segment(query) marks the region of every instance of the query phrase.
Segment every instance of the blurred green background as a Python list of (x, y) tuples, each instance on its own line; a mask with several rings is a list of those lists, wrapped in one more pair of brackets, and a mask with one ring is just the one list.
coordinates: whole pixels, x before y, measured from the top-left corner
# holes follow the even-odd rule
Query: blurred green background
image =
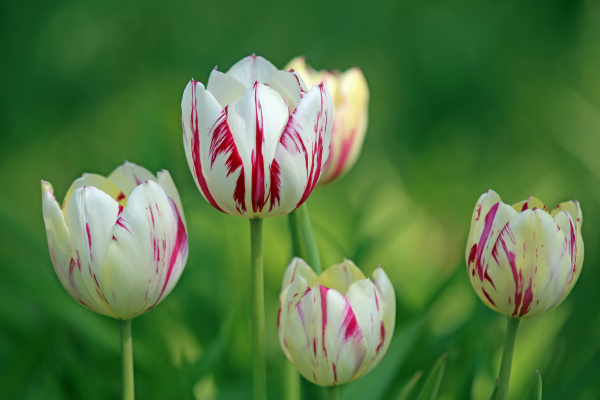
[[(262, 55), (280, 67), (301, 53), (316, 69), (342, 69), (360, 65), (371, 87), (370, 124), (362, 156), (349, 174), (332, 185), (315, 191), (308, 202), (324, 266), (349, 257), (368, 274), (381, 263), (396, 286), (398, 302), (396, 337), (381, 366), (342, 392), (342, 398), (396, 399), (403, 384), (418, 370), (427, 372), (442, 353), (449, 353), (440, 399), (487, 399), (498, 370), (505, 326), (504, 318), (485, 307), (475, 294), (466, 275), (464, 251), (472, 210), (479, 195), (491, 187), (508, 203), (516, 203), (532, 193), (550, 205), (577, 197), (584, 212), (585, 264), (578, 283), (563, 305), (539, 318), (523, 322), (517, 340), (511, 385), (512, 400), (532, 397), (536, 368), (544, 378), (544, 399), (600, 399), (600, 292), (599, 243), (600, 163), (600, 4), (596, 1), (473, 2), (459, 1), (307, 1), (290, 3), (230, 1), (32, 1), (3, 0), (0, 4), (2, 94), (0, 100), (0, 386), (3, 399), (116, 399), (120, 397), (120, 363), (118, 322), (91, 312), (72, 299), (59, 283), (50, 262), (41, 210), (40, 178), (51, 181), (60, 201), (72, 181), (85, 172), (109, 173), (126, 159), (155, 171), (168, 168), (179, 188), (189, 227), (190, 249), (187, 266), (176, 289), (159, 307), (133, 321), (137, 397), (141, 399), (248, 399), (251, 388), (248, 221), (216, 212), (200, 195), (189, 172), (182, 145), (180, 102), (184, 87), (191, 77), (205, 83), (215, 64), (223, 71), (251, 52)], [(276, 338), (277, 299), (281, 279), (291, 254), (286, 217), (265, 222), (265, 260), (270, 399), (281, 398), (283, 356)]]

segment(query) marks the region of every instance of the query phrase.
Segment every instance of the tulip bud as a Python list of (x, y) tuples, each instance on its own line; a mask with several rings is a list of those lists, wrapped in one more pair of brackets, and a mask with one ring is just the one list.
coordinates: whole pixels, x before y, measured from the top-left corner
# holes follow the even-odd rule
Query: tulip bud
[(330, 155), (320, 180), (320, 184), (330, 183), (347, 172), (355, 163), (361, 151), (367, 129), (368, 115), (369, 91), (366, 80), (360, 68), (354, 67), (344, 72), (323, 70), (317, 71), (308, 66), (304, 57), (296, 57), (288, 63), (285, 69), (297, 72), (309, 88), (322, 82), (326, 84), (330, 92), (333, 102), (334, 116)]
[(480, 197), (474, 211), (466, 251), (467, 268), (469, 277), (476, 292), (486, 305), (498, 312), (512, 318), (525, 318), (537, 316), (555, 307), (562, 302), (572, 289), (581, 272), (584, 255), (583, 241), (581, 236), (582, 214), (579, 203), (575, 200), (559, 204), (551, 213), (539, 199), (531, 197), (524, 201), (511, 206), (504, 204), (496, 192), (489, 190)]
[(342, 384), (357, 378), (369, 372), (380, 362), (388, 348), (393, 334), (395, 323), (395, 294), (390, 281), (381, 267), (377, 268), (372, 275), (372, 280), (366, 279), (362, 272), (350, 261), (346, 260), (329, 268), (319, 276), (301, 259), (295, 258), (288, 267), (283, 278), (283, 287), (279, 300), (278, 326), (280, 342), (284, 353), (306, 379), (321, 386), (333, 386)]
[(73, 298), (91, 310), (117, 319), (130, 319), (148, 311), (165, 298), (175, 286), (186, 263), (188, 252), (188, 244), (185, 221), (179, 195), (168, 171), (162, 170), (156, 177), (144, 168), (127, 162), (106, 177), (95, 174), (85, 174), (70, 186), (61, 208), (54, 197), (52, 185), (42, 180), (42, 199), (43, 213), (51, 259), (60, 281)]
[(292, 212), (306, 200), (318, 182), (329, 154), (333, 116), (333, 108), (329, 92), (323, 83), (308, 91), (297, 73), (278, 70), (266, 59), (252, 55), (241, 60), (225, 73), (213, 69), (206, 86), (193, 80), (187, 85), (182, 98), (182, 118), (184, 145), (189, 166), (199, 189), (208, 202), (215, 208), (228, 214), (252, 218), (279, 216)]

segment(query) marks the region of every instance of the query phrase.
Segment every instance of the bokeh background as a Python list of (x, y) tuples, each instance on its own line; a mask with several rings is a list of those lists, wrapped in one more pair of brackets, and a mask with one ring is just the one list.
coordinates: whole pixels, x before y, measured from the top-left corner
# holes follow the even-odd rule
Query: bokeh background
[[(516, 346), (510, 398), (531, 398), (537, 368), (543, 374), (545, 399), (600, 399), (599, 225), (600, 181), (600, 5), (597, 1), (472, 2), (449, 0), (260, 2), (232, 1), (195, 2), (190, 0), (157, 1), (74, 0), (32, 1), (3, 0), (0, 4), (0, 69), (2, 76), (0, 109), (0, 396), (4, 399), (116, 399), (120, 397), (120, 363), (118, 322), (91, 312), (72, 299), (58, 282), (50, 261), (41, 211), (40, 179), (51, 181), (60, 201), (72, 181), (85, 172), (107, 174), (126, 159), (153, 170), (169, 169), (180, 191), (189, 227), (190, 248), (188, 264), (177, 287), (165, 302), (133, 323), (136, 384), (138, 399), (250, 399), (251, 376), (249, 233), (248, 221), (218, 213), (201, 197), (189, 172), (182, 145), (180, 102), (184, 87), (191, 77), (204, 83), (215, 64), (223, 71), (251, 52), (262, 55), (280, 67), (302, 53), (316, 69), (345, 69), (357, 65), (363, 69), (371, 89), (370, 122), (363, 152), (356, 166), (342, 179), (313, 193), (308, 203), (324, 266), (349, 257), (368, 274), (381, 263), (396, 286), (398, 306), (396, 337), (384, 362), (366, 377), (342, 389), (341, 398), (396, 399), (403, 384), (419, 370), (427, 373), (442, 353), (449, 354), (439, 399), (487, 399), (499, 368), (505, 319), (484, 306), (472, 289), (466, 274), (464, 251), (472, 210), (479, 195), (491, 187), (512, 204), (532, 193), (551, 206), (577, 197), (584, 212), (585, 263), (578, 283), (563, 305), (539, 318), (522, 322)], [(270, 399), (281, 398), (284, 359), (276, 339), (277, 294), (291, 253), (286, 217), (265, 221), (265, 266)]]

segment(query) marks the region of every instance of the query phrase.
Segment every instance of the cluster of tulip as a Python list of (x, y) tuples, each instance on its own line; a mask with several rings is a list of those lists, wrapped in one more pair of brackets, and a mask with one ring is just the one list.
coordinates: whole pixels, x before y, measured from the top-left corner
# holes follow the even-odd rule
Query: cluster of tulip
[[(264, 320), (261, 225), (262, 218), (290, 214), (302, 206), (318, 183), (327, 184), (344, 174), (358, 159), (367, 126), (368, 89), (363, 74), (357, 67), (344, 73), (312, 71), (303, 58), (293, 59), (285, 70), (279, 70), (266, 59), (252, 55), (239, 61), (225, 73), (213, 69), (206, 86), (192, 79), (185, 89), (181, 103), (184, 147), (190, 169), (201, 194), (218, 211), (250, 219), (252, 236), (254, 397), (265, 399)], [(131, 319), (152, 309), (171, 292), (182, 274), (188, 255), (187, 227), (179, 194), (169, 173), (163, 170), (156, 175), (128, 161), (106, 177), (87, 173), (70, 185), (61, 207), (54, 197), (51, 184), (42, 181), (43, 212), (51, 258), (58, 278), (73, 298), (91, 310), (121, 320), (124, 369), (124, 398), (133, 399), (133, 370), (131, 358)], [(394, 334), (396, 301), (393, 286), (380, 266), (369, 279), (349, 260), (316, 273), (302, 258), (294, 258), (285, 271), (279, 302), (278, 329), (282, 352), (307, 380), (321, 386), (337, 386), (370, 372), (383, 358)], [(535, 198), (507, 207), (493, 190), (481, 195), (474, 212), (467, 247), (467, 267), (472, 285), (485, 304), (513, 320), (539, 315), (558, 305), (572, 289), (582, 269), (581, 209), (576, 201), (560, 204), (551, 213)], [(509, 377), (501, 374), (497, 398), (505, 395)]]

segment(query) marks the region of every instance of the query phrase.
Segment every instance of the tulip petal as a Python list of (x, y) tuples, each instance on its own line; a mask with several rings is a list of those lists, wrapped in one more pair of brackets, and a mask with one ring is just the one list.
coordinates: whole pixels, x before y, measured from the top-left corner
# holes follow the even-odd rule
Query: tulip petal
[(310, 287), (304, 277), (299, 275), (293, 280), (292, 284), (283, 289), (280, 295), (279, 302), (279, 306), (277, 324), (280, 341), (281, 346), (286, 356), (293, 363), (293, 358), (289, 351), (287, 346), (286, 329), (290, 314), (293, 313), (298, 302), (306, 295), (310, 292)]
[(228, 107), (224, 110), (210, 92), (206, 91), (201, 83), (192, 80), (187, 85), (182, 100), (182, 118), (184, 145), (188, 163), (199, 189), (203, 195), (212, 206), (220, 211), (235, 215), (244, 215), (246, 205), (245, 200), (246, 181), (244, 168), (238, 150), (237, 139), (231, 134), (226, 115)]
[(273, 165), (277, 165), (279, 187), (277, 191), (273, 191), (271, 201), (272, 215), (282, 215), (290, 212), (302, 204), (308, 197), (316, 185), (329, 155), (331, 136), (333, 107), (329, 93), (324, 85), (320, 84), (311, 89), (300, 101), (296, 109), (290, 118), (282, 134)]
[(287, 267), (283, 277), (282, 284), (282, 289), (290, 286), (296, 277), (301, 276), (313, 287), (316, 282), (318, 277), (314, 272), (302, 258), (295, 257)]
[[(336, 179), (344, 174), (354, 165), (360, 154), (367, 130), (368, 120), (369, 89), (365, 78), (360, 68), (355, 67), (338, 76), (329, 73), (330, 79), (324, 81), (328, 87), (334, 99), (334, 123), (335, 129), (332, 133), (332, 141), (330, 155), (319, 183), (326, 184)], [(333, 82), (339, 82), (339, 90), (334, 86)]]
[(353, 377), (362, 376), (367, 368), (372, 369), (375, 365), (372, 364), (382, 347), (386, 336), (385, 329), (382, 319), (383, 308), (380, 305), (381, 295), (375, 285), (369, 279), (363, 279), (353, 283), (349, 288), (345, 296), (354, 313), (359, 327), (363, 335), (366, 351), (365, 357), (360, 367)]
[(277, 70), (277, 69), (271, 62), (260, 56), (252, 55), (242, 59), (232, 66), (226, 74), (235, 78), (247, 88), (253, 87), (256, 82), (262, 84), (266, 83)]
[(105, 297), (102, 276), (102, 266), (107, 249), (112, 241), (113, 229), (115, 223), (122, 208), (117, 202), (107, 194), (94, 187), (83, 187), (74, 191), (65, 209), (65, 222), (71, 237), (71, 256), (77, 266), (78, 271), (81, 275), (86, 287), (98, 308), (93, 305), (88, 304), (89, 307), (102, 314), (114, 316)]
[(487, 294), (487, 300), (479, 293), (481, 298), (492, 308), (510, 317), (534, 317), (557, 306), (565, 296), (565, 282), (569, 282), (572, 271), (572, 266), (567, 241), (564, 234), (550, 214), (538, 208), (533, 210), (529, 209), (518, 214), (503, 228), (491, 252), (492, 260), (488, 269), (490, 280), (482, 283), (482, 291)]
[(376, 350), (376, 355), (368, 366), (364, 373), (365, 374), (372, 370), (381, 360), (387, 351), (391, 342), (395, 328), (396, 314), (396, 302), (394, 289), (387, 275), (381, 267), (377, 267), (372, 275), (372, 279), (373, 283), (378, 290), (380, 297), (378, 300), (380, 309), (382, 309), (381, 316), (382, 321), (380, 342)]
[(151, 309), (170, 293), (180, 276), (187, 259), (188, 249), (187, 234), (179, 211), (174, 201), (168, 198), (161, 186), (152, 181), (147, 181), (135, 188), (124, 210), (115, 224), (111, 244), (107, 251), (102, 271), (102, 278), (107, 299), (115, 313), (122, 319), (130, 319)]
[(180, 197), (177, 189), (174, 183), (170, 174), (167, 170), (160, 170), (157, 175), (157, 183), (161, 186), (168, 198), (172, 199), (176, 206), (180, 217), (187, 230), (187, 226)]
[(318, 284), (297, 303), (294, 310), (290, 313), (285, 325), (285, 335), (287, 339), (287, 346), (294, 363), (302, 375), (308, 380), (314, 383), (325, 386), (341, 384), (350, 381), (361, 366), (366, 354), (366, 344), (354, 313), (345, 298), (337, 291)]
[(350, 286), (357, 281), (366, 279), (365, 275), (362, 272), (351, 260), (346, 259), (343, 263), (336, 264), (326, 269), (318, 278), (319, 282), (324, 286), (337, 290), (342, 294), (346, 294)]
[(226, 74), (219, 71), (215, 68), (211, 73), (208, 80), (206, 88), (214, 97), (218, 102), (222, 109), (238, 98), (242, 97), (246, 89), (246, 88), (241, 82), (231, 75)]
[[(481, 292), (481, 282), (491, 279), (487, 273), (490, 260), (490, 253), (501, 231), (511, 218), (517, 215), (517, 211), (502, 202), (499, 195), (491, 189), (480, 197), (475, 208), (472, 218), (471, 227), (466, 250), (467, 267), (472, 284), (482, 298), (487, 296)], [(478, 280), (478, 285), (473, 281)]]
[(77, 179), (72, 183), (65, 196), (63, 203), (62, 210), (64, 211), (74, 191), (77, 189), (88, 186), (97, 188), (110, 196), (124, 206), (126, 202), (126, 196), (117, 185), (106, 177), (96, 174), (86, 174)]
[(108, 177), (108, 179), (116, 184), (121, 190), (126, 197), (129, 197), (135, 188), (146, 180), (156, 181), (157, 179), (150, 171), (136, 164), (132, 163), (126, 161), (124, 164), (116, 168)]
[(106, 309), (104, 305), (98, 304), (89, 291), (85, 282), (82, 276), (81, 267), (81, 263), (77, 264), (71, 255), (70, 234), (65, 223), (63, 214), (53, 195), (53, 189), (50, 183), (42, 181), (42, 197), (43, 213), (50, 253), (53, 265), (59, 279), (63, 286), (72, 297), (80, 303), (90, 309), (108, 316), (114, 316), (111, 311)]
[(227, 110), (227, 120), (242, 161), (244, 171), (248, 171), (245, 177), (245, 187), (247, 192), (245, 205), (247, 217), (261, 217), (268, 216), (269, 208), (264, 207), (271, 198), (271, 208), (273, 207), (274, 199), (279, 196), (279, 169), (274, 160), (280, 138), (289, 116), (289, 111), (287, 105), (281, 96), (277, 92), (262, 84), (256, 84), (251, 88), (247, 89), (243, 97), (232, 103)]
[[(574, 230), (560, 225), (564, 232), (570, 232), (564, 234), (569, 244), (571, 254), (575, 254), (574, 261), (574, 274), (570, 283), (570, 287), (567, 292), (568, 294), (578, 279), (582, 269), (584, 257), (584, 245), (581, 230), (583, 217), (580, 205), (577, 200), (562, 203), (555, 207), (551, 215), (559, 222), (556, 215), (562, 211), (566, 211), (571, 217), (576, 229)], [(574, 241), (572, 236), (574, 232), (577, 240)], [(573, 247), (573, 243), (575, 243), (574, 249)]]
[(533, 196), (528, 196), (528, 199), (515, 204), (512, 206), (517, 212), (521, 212), (526, 210), (529, 209), (534, 209), (538, 208), (548, 212), (548, 210), (544, 203), (539, 199)]
[(291, 113), (295, 110), (301, 98), (306, 91), (306, 87), (298, 74), (294, 72), (292, 72), (277, 70), (265, 84), (279, 93), (286, 102)]

